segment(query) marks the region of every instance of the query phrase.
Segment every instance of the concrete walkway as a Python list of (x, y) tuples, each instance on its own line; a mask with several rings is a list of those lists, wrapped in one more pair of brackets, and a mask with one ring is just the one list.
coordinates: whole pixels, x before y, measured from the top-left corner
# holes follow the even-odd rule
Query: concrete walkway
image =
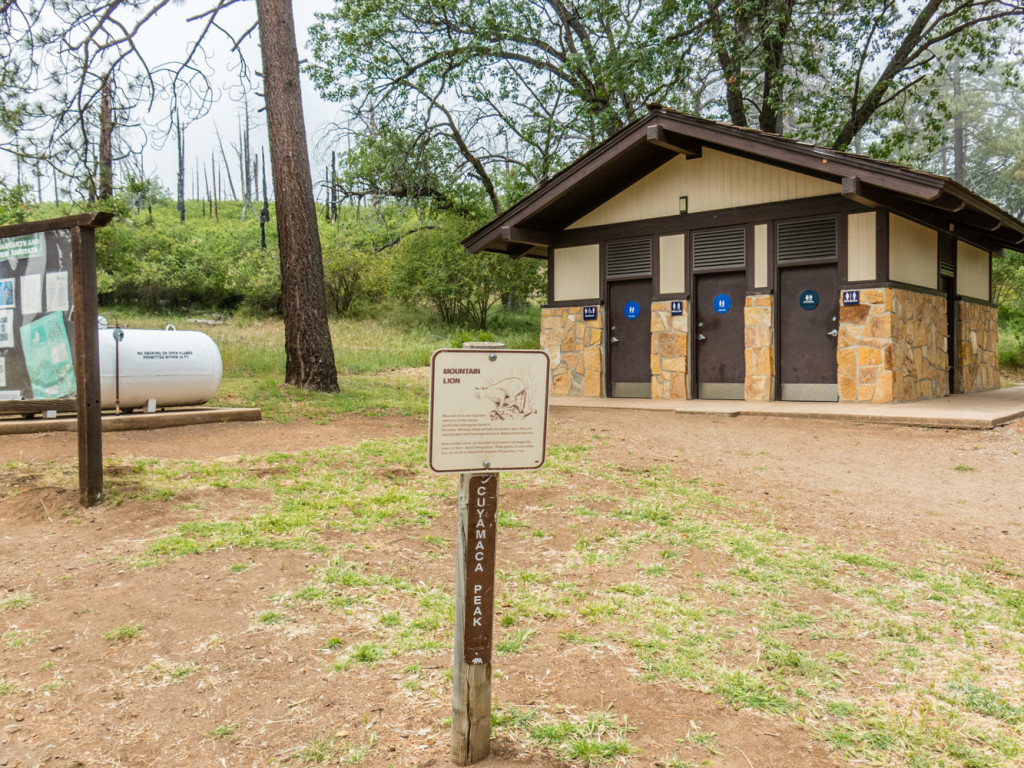
[(980, 393), (949, 396), (937, 399), (895, 404), (826, 403), (776, 401), (764, 403), (760, 402), (711, 400), (659, 400), (624, 398), (590, 398), (557, 396), (550, 398), (550, 405), (561, 407), (592, 408), (616, 408), (671, 411), (683, 414), (714, 415), (732, 417), (746, 415), (845, 420), (858, 422), (969, 429), (986, 429), (1010, 423), (1024, 416), (1024, 386), (1015, 386)]

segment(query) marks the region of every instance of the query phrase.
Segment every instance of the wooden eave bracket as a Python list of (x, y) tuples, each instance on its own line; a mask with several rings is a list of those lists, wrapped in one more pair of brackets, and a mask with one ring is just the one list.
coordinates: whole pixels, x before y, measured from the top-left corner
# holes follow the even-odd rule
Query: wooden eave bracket
[(647, 142), (685, 156), (689, 159), (701, 157), (702, 148), (700, 143), (686, 138), (679, 134), (665, 129), (661, 124), (653, 124), (646, 127), (646, 138)]
[(501, 239), (504, 241), (514, 243), (544, 246), (551, 246), (555, 242), (552, 233), (514, 226), (501, 226)]
[(841, 195), (846, 198), (863, 205), (874, 208), (883, 204), (867, 194), (865, 187), (857, 177), (843, 177), (841, 184)]
[(507, 249), (506, 254), (514, 260), (518, 259), (529, 254), (533, 247), (531, 244), (510, 244)]

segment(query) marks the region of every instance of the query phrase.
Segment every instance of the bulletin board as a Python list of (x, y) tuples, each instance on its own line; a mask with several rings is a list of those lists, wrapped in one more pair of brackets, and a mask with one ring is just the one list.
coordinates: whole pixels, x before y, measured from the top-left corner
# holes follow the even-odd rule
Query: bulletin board
[(77, 417), (79, 488), (80, 503), (88, 508), (102, 499), (102, 434), (98, 343), (95, 230), (111, 221), (110, 213), (87, 213), (55, 219), (0, 226), (0, 417), (32, 417), (40, 413), (73, 411)]
[[(71, 230), (62, 229), (0, 238), (0, 404), (20, 401), (67, 400), (68, 411), (74, 408), (77, 387), (74, 350), (75, 346), (71, 238)], [(53, 410), (55, 405), (51, 403), (46, 405)]]

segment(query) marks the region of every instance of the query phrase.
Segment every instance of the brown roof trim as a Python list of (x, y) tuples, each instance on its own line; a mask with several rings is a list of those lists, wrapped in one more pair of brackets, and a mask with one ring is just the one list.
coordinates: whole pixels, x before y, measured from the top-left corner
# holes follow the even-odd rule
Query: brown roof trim
[(0, 226), (0, 238), (16, 236), (63, 229), (80, 228), (96, 228), (104, 226), (112, 220), (114, 215), (109, 212), (92, 212), (65, 217)]
[[(1024, 243), (1024, 223), (951, 179), (870, 158), (822, 147), (749, 128), (738, 127), (661, 108), (652, 111), (598, 145), (462, 242), (473, 253), (488, 250), (506, 252), (513, 241), (537, 245), (548, 233), (522, 227), (521, 223), (559, 200), (573, 194), (590, 174), (611, 160), (646, 142), (666, 149), (666, 161), (678, 153), (697, 157), (704, 146), (771, 162), (844, 184), (844, 193), (855, 200), (898, 208), (901, 200), (915, 208), (922, 205), (948, 218), (955, 231), (984, 234), (984, 239), (998, 247), (1015, 247)], [(884, 191), (884, 203), (875, 196), (860, 195), (859, 189)], [(528, 239), (515, 240), (517, 232), (529, 233)], [(621, 189), (609, 189), (609, 198)]]
[(559, 197), (568, 193), (575, 184), (583, 180), (607, 155), (622, 151), (634, 145), (647, 141), (646, 132), (635, 129), (650, 118), (644, 118), (638, 123), (621, 130), (568, 166), (513, 206), (463, 240), (463, 244), (472, 252), (483, 250), (490, 241), (496, 239), (492, 231), (499, 237), (502, 226), (516, 226), (514, 222), (527, 217)]

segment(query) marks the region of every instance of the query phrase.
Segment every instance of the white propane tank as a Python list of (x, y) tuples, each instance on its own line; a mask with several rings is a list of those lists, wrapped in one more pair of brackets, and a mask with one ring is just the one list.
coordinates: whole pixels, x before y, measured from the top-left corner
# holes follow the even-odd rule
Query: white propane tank
[[(206, 334), (195, 331), (179, 331), (169, 324), (165, 330), (151, 330), (128, 328), (108, 328), (104, 318), (99, 318), (99, 342), (101, 401), (101, 409), (114, 409), (118, 393), (120, 409), (143, 408), (151, 398), (161, 407), (203, 404), (215, 396), (222, 379), (223, 368), (220, 352), (215, 342)], [(118, 343), (114, 335), (119, 333), (123, 335)]]

